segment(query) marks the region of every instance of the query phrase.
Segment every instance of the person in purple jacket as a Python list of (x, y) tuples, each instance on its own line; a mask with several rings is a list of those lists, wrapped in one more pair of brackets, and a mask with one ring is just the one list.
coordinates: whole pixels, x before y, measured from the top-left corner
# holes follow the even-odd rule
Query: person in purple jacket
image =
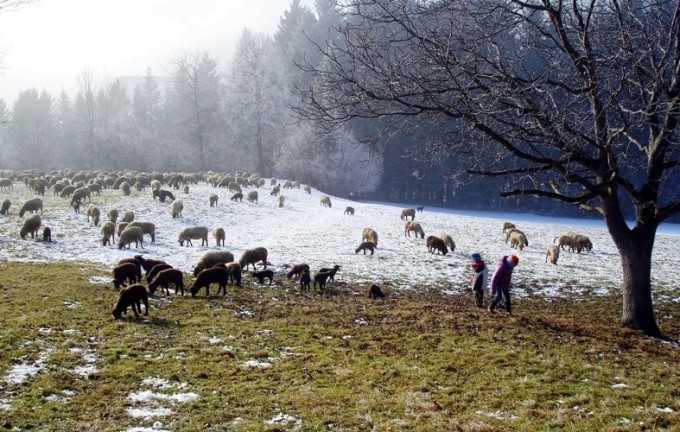
[(513, 255), (511, 256), (502, 256), (498, 263), (491, 279), (491, 291), (492, 301), (488, 309), (490, 313), (494, 313), (495, 306), (500, 302), (502, 296), (504, 298), (506, 311), (511, 314), (510, 288), (512, 275), (514, 267), (518, 264), (519, 260), (517, 256)]

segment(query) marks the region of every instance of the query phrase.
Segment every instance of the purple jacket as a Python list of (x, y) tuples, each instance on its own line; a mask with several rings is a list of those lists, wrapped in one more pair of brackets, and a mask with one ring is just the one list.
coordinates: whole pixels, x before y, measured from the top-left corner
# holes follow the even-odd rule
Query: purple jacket
[(491, 279), (491, 293), (494, 294), (500, 289), (503, 290), (509, 290), (510, 286), (513, 269), (513, 267), (510, 267), (507, 262), (507, 256), (503, 256), (499, 261)]

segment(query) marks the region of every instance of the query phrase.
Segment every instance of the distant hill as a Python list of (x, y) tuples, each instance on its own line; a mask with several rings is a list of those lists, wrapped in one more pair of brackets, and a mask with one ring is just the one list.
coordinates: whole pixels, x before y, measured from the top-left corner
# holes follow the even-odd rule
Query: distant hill
[[(128, 96), (131, 97), (134, 95), (134, 91), (137, 85), (144, 83), (145, 76), (122, 76), (118, 78), (120, 82), (125, 89)], [(160, 76), (156, 76), (155, 78), (159, 84), (159, 87), (162, 93), (165, 94), (168, 88), (172, 85), (173, 79), (170, 77)]]

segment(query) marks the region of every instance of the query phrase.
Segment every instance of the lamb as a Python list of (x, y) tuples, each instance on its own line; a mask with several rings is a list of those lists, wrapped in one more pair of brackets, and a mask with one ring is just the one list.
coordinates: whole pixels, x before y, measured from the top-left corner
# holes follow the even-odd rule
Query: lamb
[(247, 200), (252, 203), (257, 203), (258, 201), (258, 192), (254, 190), (252, 191), (250, 191), (247, 196)]
[(405, 237), (408, 233), (409, 238), (412, 231), (413, 233), (414, 231), (416, 238), (419, 233), (422, 239), (426, 236), (420, 224), (412, 221), (407, 221), (405, 224)]
[(440, 232), (438, 236), (450, 250), (452, 252), (454, 252), (456, 246), (454, 241), (450, 235), (444, 232)]
[(181, 200), (177, 200), (172, 203), (171, 208), (171, 214), (173, 219), (175, 218), (182, 217), (183, 205), (183, 201)]
[(223, 289), (226, 296), (226, 289), (229, 279), (229, 272), (225, 269), (217, 267), (210, 267), (199, 272), (195, 281), (190, 290), (192, 297), (195, 297), (199, 290), (204, 287), (206, 288), (206, 297), (209, 297), (209, 287), (211, 283), (218, 283), (219, 286), (217, 294), (219, 294)]
[(43, 202), (41, 198), (35, 198), (25, 202), (22, 206), (19, 213), (19, 217), (23, 217), (26, 212), (34, 213), (40, 211), (40, 214), (43, 214)]
[(213, 266), (217, 263), (229, 263), (234, 261), (234, 257), (232, 253), (225, 251), (217, 251), (213, 252), (208, 252), (203, 255), (198, 262), (193, 271), (193, 275), (196, 276), (203, 270), (209, 268)]
[(291, 270), (287, 273), (287, 277), (290, 278), (300, 276), (301, 273), (306, 270), (308, 273), (310, 269), (310, 268), (308, 264), (304, 263), (299, 263), (301, 264), (296, 264), (292, 266)]
[(165, 262), (162, 262), (155, 264), (150, 270), (146, 272), (146, 282), (150, 282), (154, 279), (157, 274), (164, 270), (168, 269), (173, 268), (170, 264), (168, 264)]
[(210, 207), (213, 207), (217, 205), (218, 201), (219, 198), (217, 194), (211, 194), (209, 198), (209, 203)]
[(184, 242), (187, 242), (187, 246), (193, 246), (191, 239), (201, 239), (201, 246), (208, 246), (208, 228), (203, 226), (193, 226), (195, 227), (184, 228), (180, 233), (178, 239), (180, 246), (184, 246)]
[(8, 213), (9, 210), (11, 205), (11, 201), (9, 199), (5, 199), (4, 201), (3, 199), (2, 205), (0, 209), (0, 214), (4, 215)]
[(325, 195), (320, 198), (320, 204), (325, 207), (332, 207), (332, 204), (329, 196)]
[(407, 222), (410, 215), (412, 222), (415, 218), (416, 210), (412, 208), (404, 208), (401, 212), (400, 216), (401, 220), (406, 220)]
[(155, 242), (155, 238), (156, 228), (154, 223), (150, 222), (136, 221), (134, 221), (129, 223), (128, 227), (131, 227), (136, 226), (141, 228), (144, 234), (149, 234), (151, 238), (151, 243)]
[(417, 212), (421, 212), (423, 211), (425, 206), (424, 205), (422, 206), (418, 206), (417, 208)]
[(445, 256), (448, 252), (448, 250), (443, 240), (435, 236), (431, 235), (427, 237), (426, 244), (429, 252), (433, 254), (436, 250), (438, 255), (440, 253)]
[(36, 214), (30, 216), (24, 220), (22, 227), (20, 230), (20, 235), (22, 239), (26, 239), (26, 235), (30, 233), (32, 239), (37, 235), (42, 222), (40, 215)]
[(332, 268), (326, 268), (324, 267), (319, 269), (318, 273), (325, 272), (329, 272), (330, 274), (330, 280), (333, 280), (334, 282), (334, 277), (336, 273), (341, 267), (340, 265), (334, 265), (334, 267)]
[(278, 204), (279, 208), (280, 208), (284, 207), (285, 197), (282, 195), (281, 194), (278, 198)]
[(503, 223), (503, 227), (502, 231), (503, 233), (507, 233), (507, 231), (513, 228), (516, 228), (515, 224), (506, 221), (506, 222)]
[(272, 190), (270, 193), (271, 196), (275, 196), (279, 194), (280, 192), (280, 186), (278, 183)]
[(231, 201), (237, 201), (237, 200), (242, 202), (243, 196), (244, 195), (240, 192), (238, 192), (231, 196)]
[(345, 211), (344, 214), (347, 215), (354, 215), (355, 211), (353, 207), (349, 206), (347, 206)]
[(366, 250), (370, 251), (372, 256), (374, 253), (374, 249), (376, 249), (376, 247), (374, 243), (369, 241), (364, 241), (356, 248), (355, 253), (359, 254), (358, 253), (358, 252), (363, 250), (363, 253), (366, 254)]
[(165, 261), (161, 260), (149, 259), (144, 258), (142, 255), (135, 255), (134, 258), (139, 265), (144, 269), (147, 274), (157, 265), (161, 264), (165, 264)]
[(249, 265), (252, 264), (254, 270), (256, 269), (255, 264), (260, 261), (262, 262), (265, 270), (267, 266), (267, 260), (268, 252), (266, 248), (262, 247), (255, 247), (257, 248), (246, 250), (244, 251), (239, 260), (239, 263), (243, 269), (247, 270)]
[(510, 247), (516, 249), (523, 250), (524, 247), (528, 245), (528, 242), (525, 237), (523, 233), (516, 231), (510, 233), (509, 237), (510, 243)]
[(51, 236), (51, 228), (49, 227), (45, 227), (43, 231), (43, 241), (46, 242), (50, 242), (52, 241)]
[(115, 289), (119, 289), (121, 286), (125, 286), (126, 281), (130, 283), (130, 284), (134, 284), (141, 281), (141, 274), (140, 267), (130, 262), (118, 264), (112, 271), (113, 280), (112, 281)]
[[(226, 269), (229, 273), (231, 279), (236, 286), (241, 286), (242, 274), (242, 269), (239, 263), (234, 262), (226, 263)], [(219, 263), (222, 264), (224, 263)]]
[(135, 215), (133, 211), (125, 211), (122, 216), (121, 218), (121, 222), (125, 222), (129, 223), (134, 221), (135, 217)]
[(174, 284), (175, 286), (175, 294), (177, 294), (179, 290), (183, 296), (184, 294), (184, 288), (183, 275), (180, 269), (169, 268), (159, 272), (149, 285), (149, 290), (153, 295), (158, 287), (160, 287), (162, 292), (164, 287), (167, 295), (170, 295), (169, 289), (169, 285)]
[(313, 286), (314, 286), (315, 291), (318, 283), (319, 286), (319, 291), (324, 291), (326, 283), (328, 279), (331, 275), (331, 271), (326, 271), (324, 272), (320, 271), (315, 274), (314, 278), (314, 282)]
[(144, 302), (145, 310), (144, 315), (148, 316), (148, 311), (149, 307), (148, 302), (148, 296), (146, 287), (140, 284), (135, 284), (124, 288), (120, 292), (119, 299), (112, 312), (113, 317), (117, 320), (121, 318), (122, 313), (126, 313), (128, 307), (132, 307), (131, 308), (137, 318), (141, 312), (141, 306), (140, 302)]
[(571, 252), (577, 251), (579, 254), (582, 248), (578, 241), (572, 237), (565, 235), (557, 237), (553, 240), (554, 244), (556, 241), (558, 245), (562, 250), (565, 250), (565, 245), (569, 248)]
[(546, 256), (545, 261), (547, 262), (549, 257), (550, 258), (550, 262), (555, 265), (557, 264), (557, 261), (559, 257), (560, 249), (558, 246), (554, 245), (549, 245), (546, 250)]
[(368, 298), (373, 299), (383, 298), (386, 296), (385, 295), (377, 284), (372, 284), (369, 289), (368, 294)]
[(301, 291), (309, 291), (311, 282), (311, 279), (310, 274), (308, 269), (303, 269), (300, 275), (300, 279)]
[(212, 230), (212, 234), (216, 241), (218, 248), (221, 244), (221, 246), (225, 246), (225, 242), (226, 234), (224, 228), (220, 227), (217, 227)]
[(143, 244), (143, 231), (140, 227), (134, 226), (128, 226), (119, 234), (118, 245), (119, 249), (123, 249), (126, 245), (129, 249), (131, 243), (135, 242), (136, 247), (140, 245), (142, 249), (144, 249)]
[(110, 207), (106, 210), (106, 214), (110, 221), (115, 225), (119, 216), (119, 213), (117, 209), (112, 207)]
[(251, 272), (251, 275), (256, 278), (257, 278), (260, 284), (264, 284), (264, 279), (269, 279), (269, 286), (272, 283), (274, 274), (273, 271), (269, 270), (260, 270), (262, 271), (257, 271)]
[(102, 226), (100, 231), (102, 238), (101, 238), (103, 246), (110, 245), (114, 238), (115, 226), (113, 222), (107, 220)]
[(362, 241), (369, 241), (373, 243), (375, 248), (377, 248), (378, 244), (378, 235), (376, 231), (369, 227), (365, 227), (362, 231)]
[(100, 220), (100, 209), (94, 204), (89, 204), (86, 208), (87, 218), (88, 216), (88, 222), (90, 221), (90, 217), (92, 217), (95, 226), (97, 226)]

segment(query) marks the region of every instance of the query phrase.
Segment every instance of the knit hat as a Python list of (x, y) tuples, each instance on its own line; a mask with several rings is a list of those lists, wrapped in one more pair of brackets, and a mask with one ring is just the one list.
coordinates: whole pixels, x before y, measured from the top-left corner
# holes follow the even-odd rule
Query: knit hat
[(480, 253), (478, 252), (473, 252), (471, 255), (471, 259), (474, 261), (480, 261), (482, 258)]
[(516, 266), (518, 264), (519, 260), (519, 258), (515, 255), (513, 255), (506, 258), (507, 265), (508, 264), (511, 268)]

